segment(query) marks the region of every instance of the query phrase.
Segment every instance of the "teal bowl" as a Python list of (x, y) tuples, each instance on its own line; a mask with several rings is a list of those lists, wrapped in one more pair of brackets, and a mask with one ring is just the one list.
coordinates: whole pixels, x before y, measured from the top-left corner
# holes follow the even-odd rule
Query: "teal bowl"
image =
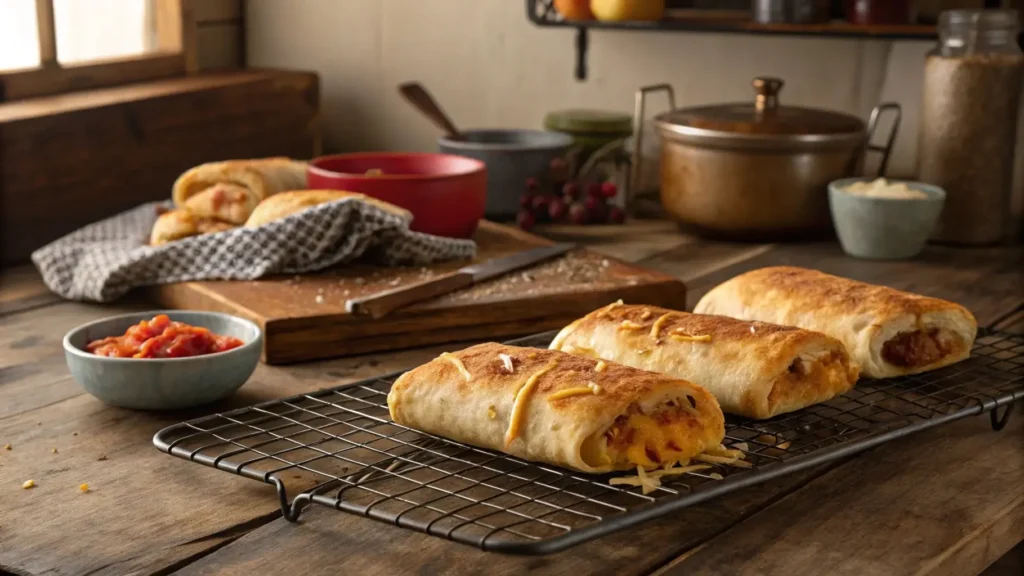
[[(187, 408), (206, 404), (231, 396), (249, 379), (258, 364), (261, 354), (263, 336), (259, 327), (251, 321), (221, 313), (189, 311), (152, 311), (117, 316), (85, 324), (68, 332), (62, 342), (70, 374), (90, 394), (110, 405), (142, 410), (167, 410)], [(87, 344), (96, 339), (123, 335), (128, 328), (144, 319), (150, 319), (159, 314), (166, 314), (172, 320), (208, 329), (219, 335), (233, 336), (245, 342), (240, 347), (220, 353), (184, 358), (155, 359), (113, 358), (94, 355), (86, 351)]]
[(937, 186), (917, 182), (900, 180), (888, 180), (892, 183), (905, 183), (910, 189), (922, 191), (928, 198), (897, 198), (869, 197), (848, 192), (844, 188), (856, 182), (872, 181), (872, 178), (848, 178), (829, 183), (829, 201), (833, 221), (841, 246), (846, 253), (857, 258), (894, 260), (913, 258), (921, 252), (937, 224), (945, 202), (946, 192)]

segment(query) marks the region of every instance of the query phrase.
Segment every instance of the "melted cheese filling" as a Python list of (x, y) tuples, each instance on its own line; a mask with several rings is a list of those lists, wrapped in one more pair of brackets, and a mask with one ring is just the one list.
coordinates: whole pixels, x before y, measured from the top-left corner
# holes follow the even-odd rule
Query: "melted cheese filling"
[(667, 462), (689, 459), (702, 451), (704, 447), (692, 440), (695, 431), (701, 429), (696, 413), (688, 406), (682, 406), (674, 402), (663, 406), (653, 414), (645, 414), (636, 409), (621, 415), (601, 438), (604, 445), (604, 464), (612, 463), (618, 465), (627, 463), (648, 468), (656, 468)]

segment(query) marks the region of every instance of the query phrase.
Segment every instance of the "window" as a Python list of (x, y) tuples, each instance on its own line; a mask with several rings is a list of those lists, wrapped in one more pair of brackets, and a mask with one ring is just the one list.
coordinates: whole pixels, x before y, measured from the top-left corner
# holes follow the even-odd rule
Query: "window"
[(187, 11), (183, 5), (189, 0), (0, 0), (0, 101), (124, 83), (183, 74), (189, 66), (185, 38)]

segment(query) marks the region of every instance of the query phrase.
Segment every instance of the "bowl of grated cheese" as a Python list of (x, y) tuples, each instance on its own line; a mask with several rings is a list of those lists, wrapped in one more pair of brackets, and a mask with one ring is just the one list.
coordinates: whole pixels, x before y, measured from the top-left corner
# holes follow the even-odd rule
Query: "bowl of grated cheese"
[(860, 178), (847, 178), (829, 184), (829, 201), (833, 222), (842, 247), (847, 254), (858, 258), (879, 259), (902, 259), (911, 258), (919, 254), (938, 224), (946, 196), (945, 191), (936, 186), (919, 182)]

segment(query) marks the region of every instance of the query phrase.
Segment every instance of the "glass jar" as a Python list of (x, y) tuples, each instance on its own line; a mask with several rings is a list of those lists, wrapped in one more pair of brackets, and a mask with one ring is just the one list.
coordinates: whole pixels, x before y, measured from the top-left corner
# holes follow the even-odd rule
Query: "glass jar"
[(1018, 12), (1011, 10), (956, 10), (943, 12), (939, 19), (939, 44), (926, 58), (918, 152), (918, 179), (945, 188), (947, 197), (941, 221), (931, 239), (939, 242), (969, 245), (988, 245), (1004, 240), (1008, 233), (1018, 112), (1024, 75), (1024, 56), (1015, 40), (1020, 29)]

